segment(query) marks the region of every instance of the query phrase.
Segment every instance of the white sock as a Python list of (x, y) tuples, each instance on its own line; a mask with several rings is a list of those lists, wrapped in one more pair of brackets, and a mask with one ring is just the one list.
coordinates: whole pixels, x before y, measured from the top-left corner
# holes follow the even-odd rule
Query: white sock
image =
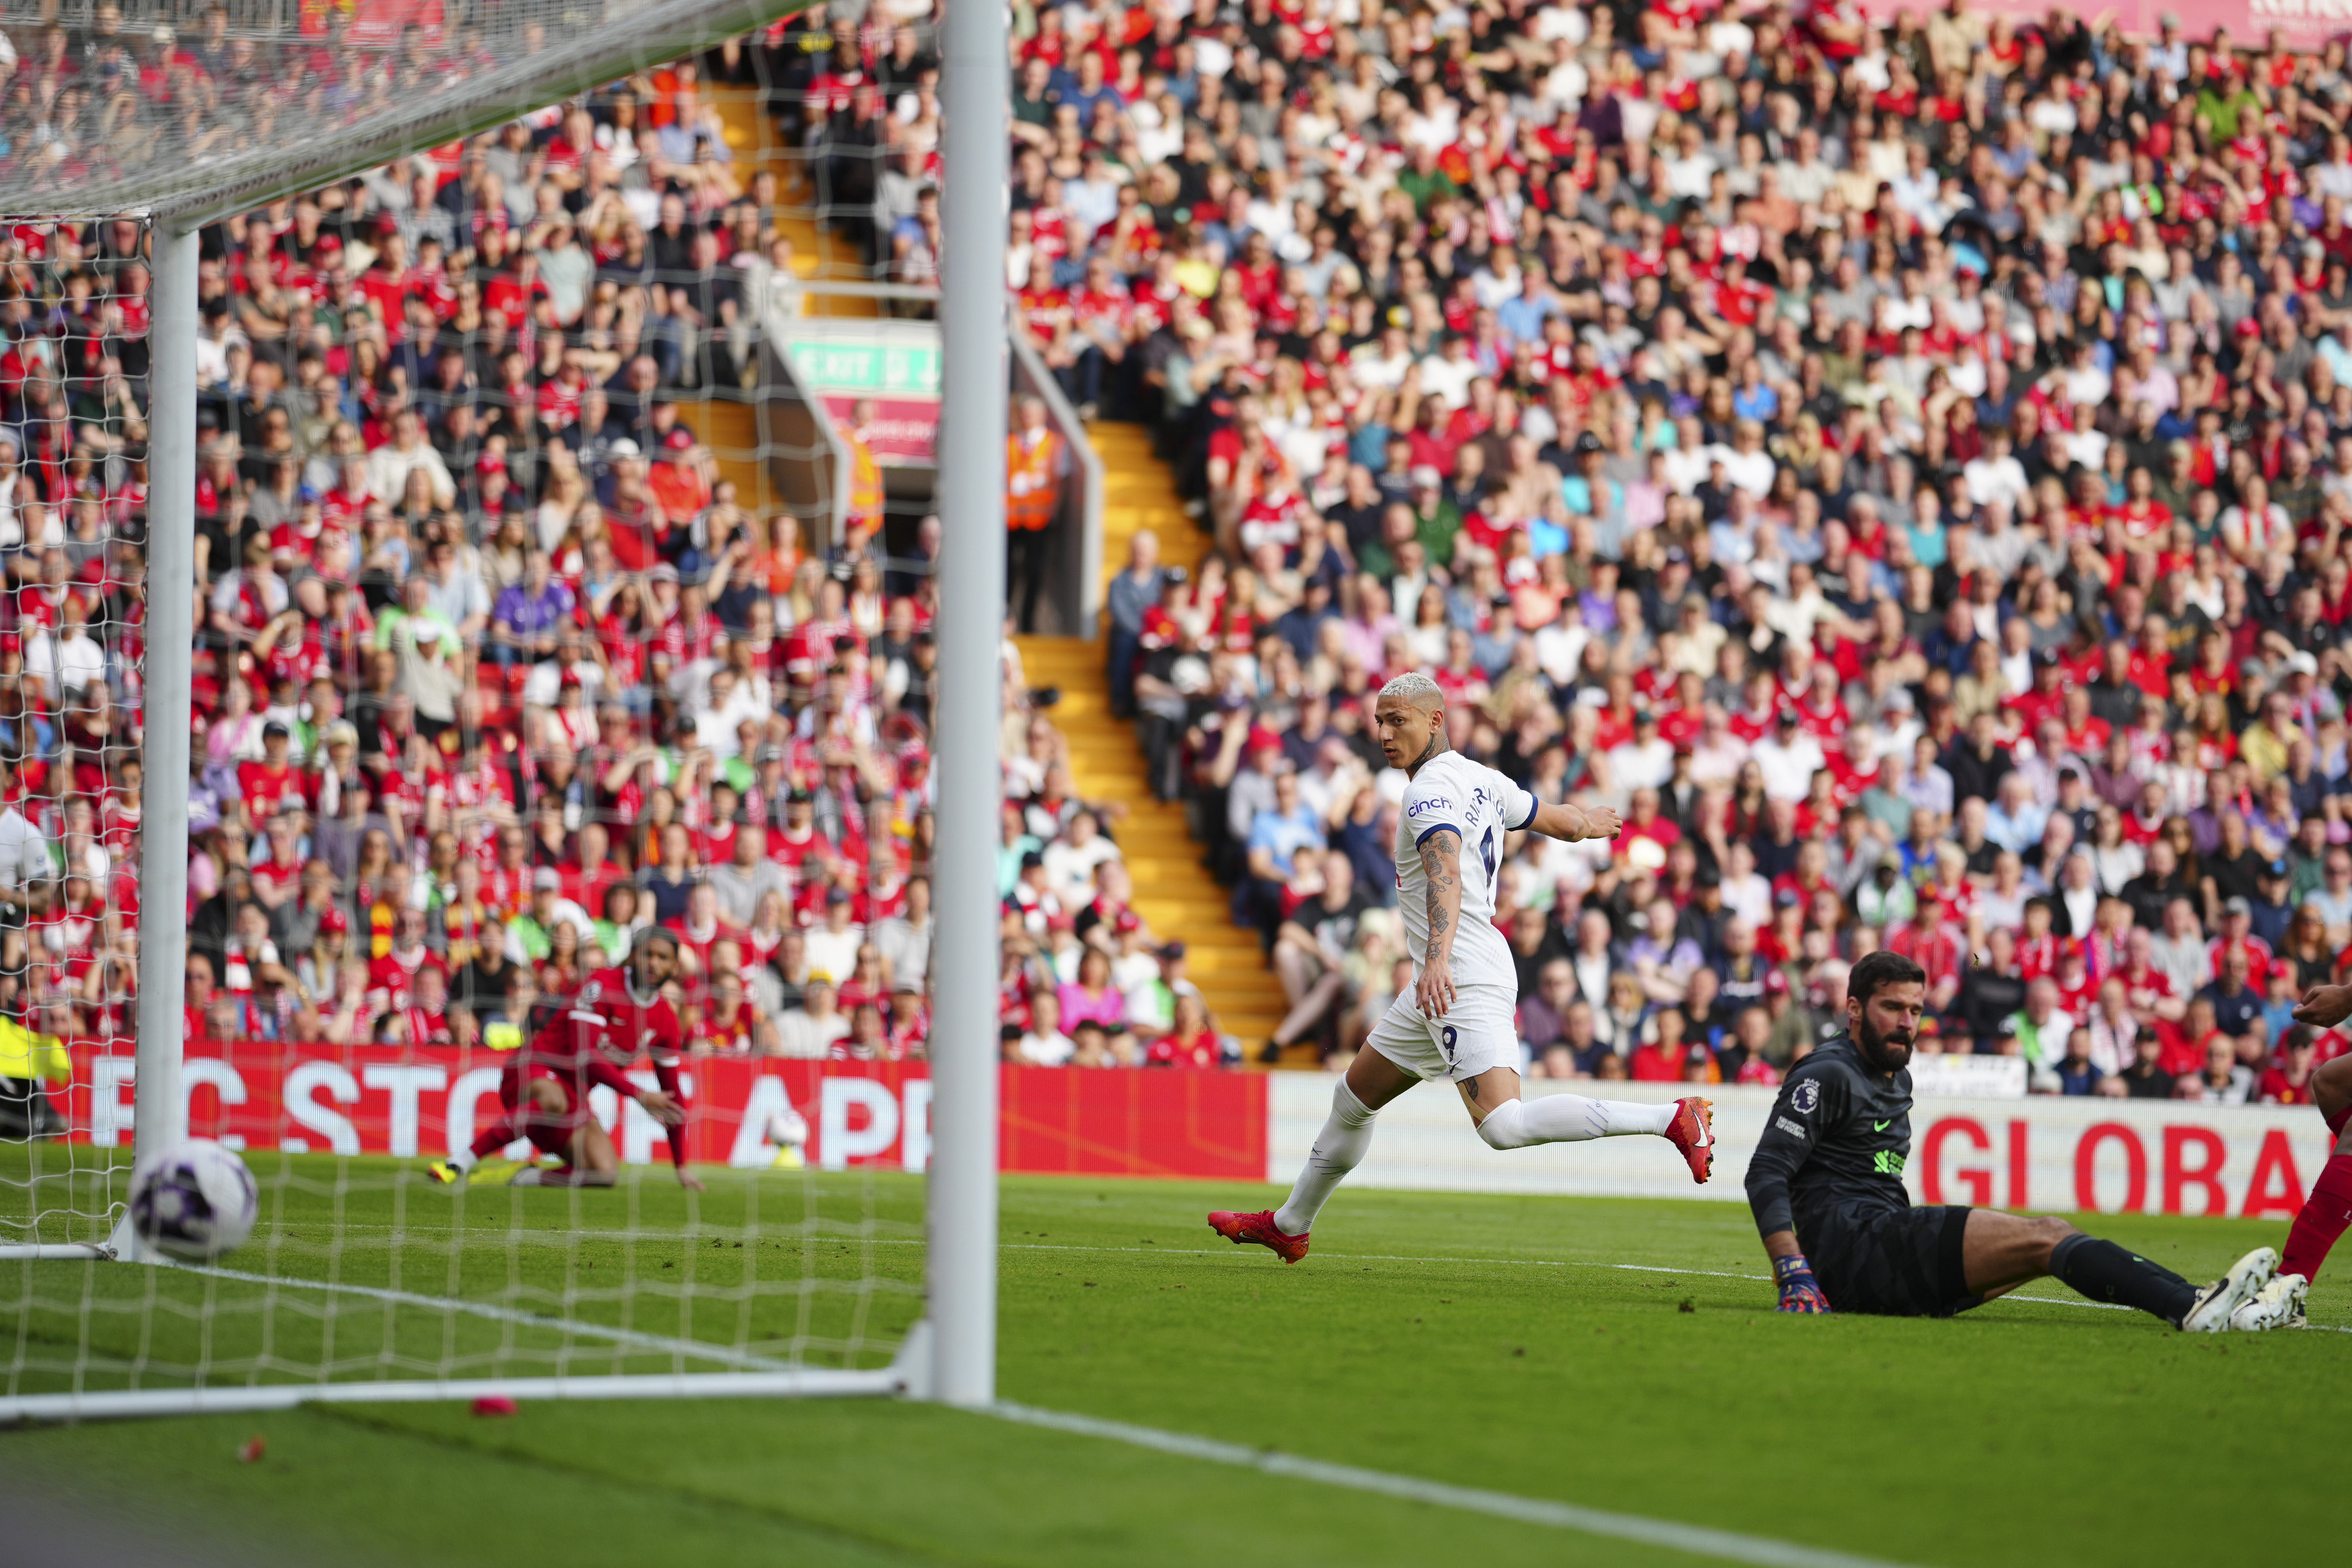
[(473, 1151), (469, 1148), (458, 1152), (449, 1156), (449, 1163), (459, 1173), (470, 1172), (477, 1163)]
[(536, 1186), (543, 1184), (541, 1169), (535, 1166), (527, 1166), (511, 1177), (508, 1184), (514, 1186)]
[(1677, 1108), (1672, 1102), (1661, 1105), (1592, 1100), (1571, 1094), (1559, 1094), (1530, 1100), (1512, 1100), (1495, 1109), (1478, 1125), (1479, 1135), (1496, 1150), (1633, 1134), (1663, 1135), (1672, 1122)]
[(1285, 1235), (1296, 1236), (1307, 1233), (1330, 1194), (1360, 1162), (1369, 1148), (1375, 1112), (1362, 1104), (1342, 1079), (1335, 1087), (1331, 1114), (1318, 1135), (1285, 1205), (1275, 1213), (1275, 1224)]

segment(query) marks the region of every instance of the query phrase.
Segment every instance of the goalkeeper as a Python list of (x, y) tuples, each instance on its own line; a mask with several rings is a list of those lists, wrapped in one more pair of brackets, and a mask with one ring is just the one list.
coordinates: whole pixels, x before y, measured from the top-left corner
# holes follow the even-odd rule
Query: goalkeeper
[(1749, 1165), (1746, 1185), (1755, 1219), (1779, 1282), (1781, 1311), (1948, 1317), (2049, 1274), (2094, 1300), (2131, 1306), (2191, 1332), (2231, 1329), (2232, 1314), (2266, 1286), (2278, 1260), (2268, 1247), (2251, 1252), (2215, 1284), (2201, 1289), (2176, 1274), (2053, 1216), (2030, 1217), (1958, 1205), (1912, 1205), (1901, 1180), (1910, 1148), (1911, 1083), (1907, 1068), (1925, 1003), (1925, 973), (1911, 960), (1880, 950), (1856, 963), (1847, 982), (1846, 1030), (1790, 1068)]

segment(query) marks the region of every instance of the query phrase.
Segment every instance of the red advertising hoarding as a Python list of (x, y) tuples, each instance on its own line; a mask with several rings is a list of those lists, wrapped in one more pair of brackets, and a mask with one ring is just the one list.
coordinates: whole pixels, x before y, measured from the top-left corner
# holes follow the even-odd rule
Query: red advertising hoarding
[[(2297, 1209), (2334, 1142), (2311, 1107), (2254, 1107), (2042, 1096), (1916, 1100), (1905, 1183), (1917, 1201), (2030, 1209), (2285, 1218)], [(1008, 1173), (1282, 1182), (1294, 1175), (1329, 1109), (1330, 1081), (1323, 1074), (1007, 1068), (1000, 1068), (1000, 1167)], [(509, 1055), (485, 1048), (191, 1044), (183, 1068), (191, 1131), (250, 1150), (434, 1157), (467, 1144), (498, 1112), (498, 1079)], [(1496, 1152), (1479, 1140), (1453, 1095), (1410, 1094), (1390, 1106), (1354, 1185), (1454, 1191), (1743, 1200), (1746, 1166), (1774, 1100), (1769, 1090), (1727, 1086), (1711, 1089), (1717, 1140), (1713, 1180), (1694, 1188), (1681, 1163), (1651, 1139), (1613, 1139)], [(789, 1110), (805, 1124), (807, 1163), (823, 1169), (924, 1170), (929, 1154), (931, 1086), (925, 1065), (702, 1057), (686, 1068), (690, 1159), (756, 1169), (772, 1163), (772, 1118)], [(132, 1128), (133, 1058), (129, 1042), (74, 1044), (74, 1087), (56, 1093), (80, 1142), (127, 1146)], [(666, 1136), (648, 1114), (599, 1089), (591, 1098), (625, 1163), (649, 1164), (667, 1159)], [(1617, 1084), (1612, 1096), (1643, 1101), (1672, 1097), (1675, 1085)], [(1540, 1097), (1555, 1086), (1535, 1079), (1526, 1092)]]
[[(1913, 1143), (1901, 1174), (1915, 1201), (2048, 1212), (2135, 1213), (2283, 1218), (2294, 1215), (2335, 1141), (2313, 1107), (2205, 1105), (2195, 1101), (2045, 1096), (1941, 1098), (1921, 1095), (1909, 1113)], [(1599, 1196), (1678, 1197), (1744, 1202), (1747, 1167), (1773, 1109), (1772, 1090), (1719, 1085), (1709, 1089), (1717, 1140), (1711, 1181), (1694, 1187), (1681, 1161), (1649, 1138), (1615, 1138), (1496, 1153), (1479, 1139), (1452, 1096), (1408, 1095), (1383, 1110), (1378, 1136), (1350, 1183), (1369, 1186)], [(1269, 1085), (1268, 1174), (1285, 1181), (1297, 1172), (1328, 1111), (1329, 1088), (1318, 1075), (1280, 1074)], [(1606, 1086), (1611, 1098), (1653, 1102), (1674, 1098), (1680, 1086), (1627, 1082)], [(1554, 1085), (1537, 1079), (1525, 1086), (1530, 1097), (1554, 1092)]]
[[(190, 1131), (252, 1150), (436, 1156), (464, 1146), (498, 1114), (498, 1079), (510, 1054), (485, 1049), (198, 1042), (189, 1045), (183, 1069)], [(1008, 1172), (1263, 1179), (1266, 1162), (1265, 1079), (1259, 1075), (1178, 1071), (1093, 1071), (1008, 1066), (1001, 1069), (1002, 1167)], [(930, 1088), (925, 1065), (702, 1057), (686, 1067), (689, 1158), (698, 1163), (764, 1167), (778, 1152), (767, 1134), (775, 1112), (795, 1110), (806, 1125), (808, 1163), (825, 1168), (923, 1169), (928, 1164)], [(105, 1147), (128, 1143), (133, 1122), (134, 1064), (130, 1042), (76, 1043), (67, 1110), (77, 1138)], [(599, 1089), (591, 1097), (625, 1163), (646, 1163), (667, 1157), (664, 1131), (638, 1107)], [(642, 1068), (631, 1075), (650, 1089), (654, 1075)]]
[[(2315, 1176), (2326, 1152), (2318, 1146), (2325, 1133), (2307, 1126), (2299, 1141), (2287, 1127), (2247, 1121), (2223, 1109), (2220, 1117), (2188, 1110), (2156, 1126), (2115, 1119), (2066, 1125), (2040, 1123), (2047, 1151), (2034, 1149), (2037, 1122), (2021, 1105), (2014, 1115), (1933, 1114), (1918, 1118), (1918, 1189), (1923, 1202), (2083, 1211), (2292, 1217), (2305, 1200), (2306, 1169)], [(2307, 1110), (2305, 1121), (2318, 1123), (2317, 1113)]]

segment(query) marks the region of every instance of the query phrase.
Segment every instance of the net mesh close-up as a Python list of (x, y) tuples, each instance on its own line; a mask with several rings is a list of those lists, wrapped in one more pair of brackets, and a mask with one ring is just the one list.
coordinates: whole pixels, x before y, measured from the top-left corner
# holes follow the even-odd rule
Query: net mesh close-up
[(228, 5), (80, 4), (0, 11), (0, 30), (14, 58), (0, 113), (0, 211), (75, 216), (151, 210), (210, 216), (457, 138), (766, 23), (793, 0), (404, 0), (340, 5), (275, 0)]
[[(0, 16), (18, 60), (0, 121), (0, 309), (6, 316), (0, 527), (11, 613), (0, 636), (0, 1317), (16, 1325), (0, 1396), (369, 1380), (878, 1368), (919, 1313), (927, 1106), (921, 999), (857, 942), (833, 962), (841, 1006), (876, 1015), (870, 1075), (844, 1089), (775, 1021), (805, 1016), (803, 939), (908, 923), (907, 879), (923, 870), (925, 681), (876, 672), (880, 729), (845, 732), (809, 628), (859, 617), (880, 580), (833, 582), (821, 568), (841, 529), (886, 521), (837, 516), (841, 407), (790, 397), (787, 341), (804, 317), (874, 318), (875, 300), (823, 295), (836, 244), (806, 149), (788, 144), (757, 89), (703, 85), (712, 15), (622, 5), (473, 5), (378, 28), (369, 10)], [(192, 852), (182, 1071), (187, 1133), (238, 1150), (260, 1188), (255, 1232), (226, 1262), (126, 1269), (117, 1256), (133, 1199), (152, 352), (162, 227), (198, 221), (194, 653), (190, 773), (152, 786), (186, 794)], [(445, 1183), (431, 1173), (515, 1113), (511, 1068), (556, 1001), (631, 955), (633, 932), (677, 925), (678, 1160), (646, 1105), (598, 1087), (586, 1117), (610, 1132), (618, 1193), (499, 1191), (483, 1184), (562, 1156), (520, 1138)], [(719, 925), (708, 903), (726, 837), (762, 826), (799, 847), (740, 879), (759, 896)], [(882, 549), (895, 595), (929, 605), (928, 563)], [(753, 723), (711, 723), (729, 685), (764, 694)], [(611, 1050), (640, 1095), (657, 1090), (642, 1056)], [(856, 899), (853, 924), (823, 918), (830, 890)]]

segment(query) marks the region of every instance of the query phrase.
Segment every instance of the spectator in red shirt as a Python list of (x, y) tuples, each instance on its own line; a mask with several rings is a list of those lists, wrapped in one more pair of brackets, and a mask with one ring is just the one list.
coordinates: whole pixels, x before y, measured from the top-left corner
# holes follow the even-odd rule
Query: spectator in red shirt
[(1927, 975), (1927, 1005), (1939, 1014), (1949, 1007), (1959, 988), (1968, 955), (1967, 936), (1957, 925), (1948, 921), (1941, 895), (1932, 882), (1916, 889), (1915, 918), (1888, 931), (1885, 948), (1919, 964)]
[(272, 718), (262, 724), (262, 760), (238, 763), (236, 769), (242, 813), (248, 830), (257, 832), (288, 807), (307, 808), (310, 805), (308, 777), (290, 761), (291, 733), (286, 722)]
[(2281, 1051), (2259, 1078), (2256, 1097), (2262, 1104), (2300, 1105), (2312, 1103), (2311, 1076), (2318, 1065), (2317, 1031), (2299, 1024), (2287, 1030)]
[(1175, 997), (1172, 1023), (1169, 1032), (1151, 1041), (1144, 1055), (1147, 1066), (1205, 1069), (1218, 1067), (1223, 1063), (1218, 1037), (1211, 1027), (1204, 1003), (1195, 994), (1181, 993)]
[(1628, 1077), (1634, 1081), (1657, 1082), (1678, 1082), (1682, 1080), (1692, 1056), (1706, 1051), (1705, 1045), (1685, 1039), (1685, 1019), (1680, 1008), (1669, 1006), (1658, 1009), (1649, 1020), (1655, 1037), (1643, 1042), (1633, 1050)]

